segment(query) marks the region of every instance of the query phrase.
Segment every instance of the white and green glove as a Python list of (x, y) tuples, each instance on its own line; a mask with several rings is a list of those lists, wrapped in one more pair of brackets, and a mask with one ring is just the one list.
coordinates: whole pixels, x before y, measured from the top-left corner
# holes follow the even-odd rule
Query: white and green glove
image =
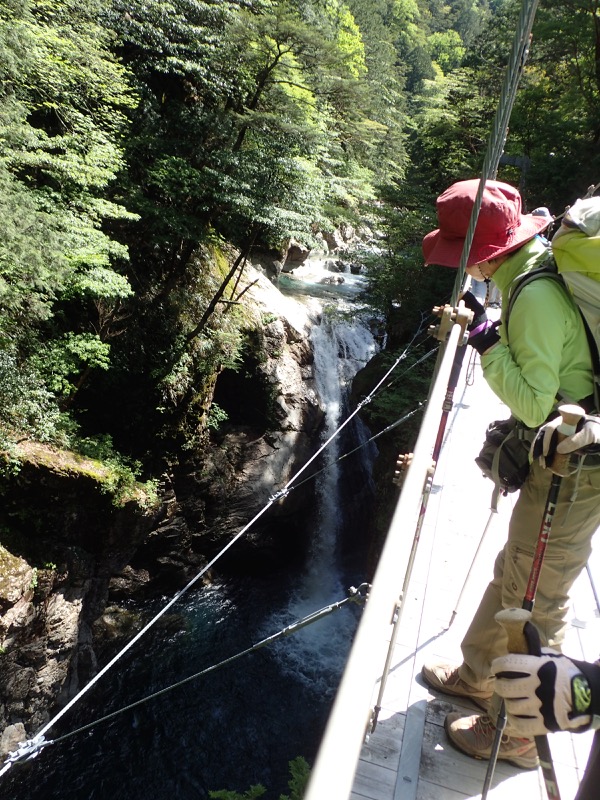
[(594, 706), (600, 696), (600, 666), (573, 660), (553, 650), (544, 648), (540, 656), (509, 654), (495, 659), (492, 663), (492, 671), (496, 678), (495, 692), (504, 698), (507, 715), (507, 723), (514, 732), (521, 736), (531, 737), (561, 730), (581, 731), (600, 726), (600, 718), (595, 716), (600, 710)]

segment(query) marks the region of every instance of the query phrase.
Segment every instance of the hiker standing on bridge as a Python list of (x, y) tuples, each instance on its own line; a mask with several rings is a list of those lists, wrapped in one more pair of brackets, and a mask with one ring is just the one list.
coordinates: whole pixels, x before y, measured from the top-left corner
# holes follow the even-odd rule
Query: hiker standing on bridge
[[(492, 280), (503, 296), (500, 323), (488, 320), (482, 307), (471, 297), (463, 298), (476, 314), (468, 342), (480, 353), (483, 375), (496, 395), (507, 405), (530, 442), (551, 416), (559, 397), (593, 410), (593, 366), (585, 330), (577, 306), (557, 281), (540, 277), (524, 287), (513, 304), (508, 331), (505, 322), (509, 292), (515, 279), (540, 265), (548, 258), (547, 244), (540, 235), (551, 219), (522, 213), (521, 197), (515, 188), (503, 182), (487, 181), (465, 271), (476, 280)], [(493, 616), (504, 608), (522, 606), (552, 474), (544, 465), (553, 438), (542, 434), (537, 439), (536, 456), (511, 515), (507, 543), (497, 557), (491, 580), (462, 642), (463, 664), (425, 664), (421, 677), (434, 690), (473, 701), (487, 713), (465, 716), (455, 712), (446, 716), (445, 729), (452, 744), (470, 756), (486, 759), (490, 756), (500, 702), (494, 691), (493, 659), (507, 652), (506, 635)], [(592, 535), (600, 525), (600, 467), (576, 470), (563, 480), (532, 615), (543, 645), (559, 648), (565, 633), (569, 590), (590, 556)], [(453, 184), (437, 199), (438, 227), (423, 239), (425, 263), (458, 268), (480, 180), (468, 180)], [(539, 765), (534, 738), (520, 735), (507, 726), (498, 757), (525, 769)]]

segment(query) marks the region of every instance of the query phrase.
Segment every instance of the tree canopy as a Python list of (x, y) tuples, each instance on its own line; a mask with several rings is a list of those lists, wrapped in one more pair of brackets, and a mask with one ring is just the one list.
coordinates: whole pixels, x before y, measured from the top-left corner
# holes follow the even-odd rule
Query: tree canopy
[[(22, 434), (74, 443), (78, 437), (114, 436), (118, 446), (142, 456), (157, 433), (164, 439), (197, 430), (216, 371), (237, 359), (247, 324), (243, 312), (218, 302), (234, 284), (255, 247), (281, 249), (293, 237), (311, 246), (316, 232), (329, 232), (344, 222), (376, 224), (385, 235), (383, 252), (371, 266), (372, 301), (389, 314), (401, 297), (418, 305), (427, 284), (418, 266), (420, 237), (432, 227), (434, 199), (451, 181), (479, 174), (520, 8), (511, 0), (291, 0), (0, 0), (0, 32), (0, 420), (4, 438)], [(597, 6), (577, 0), (549, 1), (539, 11), (498, 177), (520, 185), (527, 205), (547, 205), (557, 214), (598, 179), (600, 123), (599, 20)]]

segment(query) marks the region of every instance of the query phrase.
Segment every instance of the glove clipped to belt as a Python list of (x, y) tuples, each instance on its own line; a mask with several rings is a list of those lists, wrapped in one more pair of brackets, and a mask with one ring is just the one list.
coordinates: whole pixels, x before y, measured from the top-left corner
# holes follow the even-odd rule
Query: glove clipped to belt
[(492, 671), (496, 678), (495, 690), (505, 701), (508, 725), (517, 735), (531, 737), (561, 730), (581, 731), (600, 726), (598, 702), (600, 697), (600, 666), (574, 660), (545, 647), (540, 656), (510, 654), (496, 658), (492, 663)]
[(481, 355), (500, 340), (498, 329), (500, 322), (489, 320), (484, 307), (474, 296), (471, 292), (466, 292), (461, 298), (465, 304), (474, 314), (473, 320), (467, 328), (469, 335), (468, 343), (476, 349)]
[(585, 415), (578, 424), (576, 433), (558, 442), (557, 430), (562, 421), (560, 416), (543, 425), (538, 432), (531, 448), (531, 460), (538, 460), (541, 466), (545, 468), (551, 463), (555, 453), (568, 454), (577, 452), (584, 454), (595, 454), (600, 453), (600, 417), (593, 415)]

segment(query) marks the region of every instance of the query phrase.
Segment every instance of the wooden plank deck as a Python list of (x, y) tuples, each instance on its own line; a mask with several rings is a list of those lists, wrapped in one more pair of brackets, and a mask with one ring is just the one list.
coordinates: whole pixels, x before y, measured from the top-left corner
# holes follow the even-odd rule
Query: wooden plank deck
[[(508, 416), (508, 411), (487, 387), (478, 364), (471, 359), (463, 368), (429, 502), (377, 726), (363, 747), (349, 800), (460, 800), (480, 797), (488, 764), (465, 756), (448, 744), (443, 727), (444, 716), (452, 710), (479, 711), (475, 706), (441, 695), (435, 696), (419, 677), (422, 664), (431, 657), (461, 663), (460, 643), (492, 573), (495, 556), (504, 543), (514, 496), (502, 498), (481, 547), (452, 626), (448, 627), (464, 581), (490, 515), (492, 482), (483, 478), (474, 461), (482, 443), (488, 422)], [(569, 628), (563, 651), (577, 657), (595, 660), (600, 652), (600, 622), (589, 578), (584, 570), (573, 589)], [(593, 734), (560, 733), (549, 737), (562, 800), (572, 800), (584, 770)], [(546, 795), (540, 770), (524, 771), (498, 761), (489, 795), (490, 800), (545, 799)], [(592, 557), (590, 571), (600, 579), (600, 558)]]

